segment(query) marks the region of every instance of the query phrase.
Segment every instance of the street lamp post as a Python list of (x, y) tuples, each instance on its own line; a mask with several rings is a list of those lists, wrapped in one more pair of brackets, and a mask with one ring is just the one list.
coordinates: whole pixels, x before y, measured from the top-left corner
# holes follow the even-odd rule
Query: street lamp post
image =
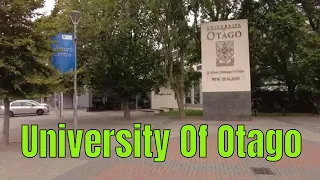
[(73, 106), (74, 104), (73, 118), (74, 128), (75, 130), (78, 129), (77, 109), (78, 104), (77, 97), (77, 26), (80, 20), (80, 12), (78, 11), (71, 11), (69, 15), (70, 15), (71, 20), (73, 24), (74, 32), (73, 34), (75, 47), (74, 52), (75, 50), (75, 59), (74, 76), (74, 89)]

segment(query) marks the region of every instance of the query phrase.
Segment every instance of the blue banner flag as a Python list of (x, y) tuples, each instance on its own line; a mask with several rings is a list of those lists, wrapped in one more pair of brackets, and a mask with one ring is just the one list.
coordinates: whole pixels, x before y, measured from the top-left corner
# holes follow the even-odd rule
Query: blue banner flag
[(52, 42), (51, 47), (54, 52), (53, 56), (52, 57), (52, 62), (53, 66), (61, 72), (64, 73), (74, 69), (75, 67), (75, 45), (73, 39), (73, 35), (71, 34), (57, 34), (57, 35), (51, 38)]

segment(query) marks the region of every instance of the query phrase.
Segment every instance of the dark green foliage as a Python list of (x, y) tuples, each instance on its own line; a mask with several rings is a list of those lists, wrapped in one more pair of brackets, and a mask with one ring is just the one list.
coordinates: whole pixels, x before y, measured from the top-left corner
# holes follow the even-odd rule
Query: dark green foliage
[[(108, 4), (104, 7), (106, 12), (99, 16), (100, 19), (104, 19), (106, 21), (92, 22), (93, 19), (98, 18), (93, 12), (97, 12), (100, 8), (94, 5), (89, 8), (91, 12), (84, 21), (91, 21), (88, 28), (91, 33), (97, 35), (96, 37), (91, 36), (94, 40), (94, 42), (87, 38), (86, 44), (93, 43), (83, 50), (94, 52), (96, 54), (87, 54), (87, 63), (86, 68), (89, 79), (89, 84), (95, 89), (105, 91), (114, 91), (121, 95), (126, 97), (140, 93), (147, 92), (155, 88), (159, 81), (157, 77), (161, 77), (160, 58), (160, 53), (154, 46), (151, 32), (148, 26), (148, 20), (146, 7), (143, 1), (127, 1), (123, 3), (117, 2)], [(91, 27), (98, 27), (95, 32), (91, 32)], [(83, 33), (89, 33), (84, 28)]]
[(320, 36), (315, 33), (311, 32), (310, 25), (306, 23), (308, 18), (299, 6), (291, 1), (260, 1), (258, 2), (249, 0), (243, 2), (242, 10), (238, 17), (244, 18), (248, 18), (249, 26), (250, 50), (252, 89), (255, 90), (262, 86), (269, 86), (265, 83), (275, 85), (279, 87), (284, 87), (288, 91), (288, 95), (291, 100), (295, 100), (295, 91), (298, 89), (314, 89), (316, 84), (314, 76), (317, 74), (314, 65), (317, 61), (317, 50), (319, 46), (317, 42)]
[[(314, 91), (320, 89), (319, 48), (320, 41), (319, 34), (319, 5), (316, 0), (300, 1), (287, 0), (277, 1), (266, 0), (256, 1), (252, 0), (230, 1), (170, 0), (130, 1), (109, 1), (97, 0), (84, 2), (61, 0), (56, 7), (53, 14), (55, 21), (59, 21), (59, 32), (72, 32), (72, 27), (67, 13), (73, 8), (83, 13), (78, 30), (79, 44), (79, 82), (100, 92), (114, 91), (124, 96), (129, 96), (138, 92), (146, 92), (150, 90), (156, 90), (159, 86), (166, 85), (168, 81), (172, 89), (182, 97), (191, 86), (198, 83), (200, 74), (193, 71), (192, 66), (201, 62), (200, 22), (247, 18), (249, 26), (251, 74), (252, 90), (254, 91), (271, 84), (288, 91), (289, 99), (295, 99), (295, 91), (302, 89)], [(72, 74), (64, 75), (64, 86), (68, 91), (72, 91)], [(177, 54), (171, 52), (177, 49), (179, 50)]]
[(50, 47), (50, 43), (47, 38), (46, 34), (42, 34), (42, 24), (31, 20), (36, 15), (33, 11), (43, 6), (43, 1), (3, 0), (5, 1), (1, 1), (0, 12), (0, 38), (0, 50), (1, 54), (0, 59), (0, 97), (14, 98), (18, 97), (20, 98), (35, 94), (46, 94), (51, 92), (50, 86), (54, 84), (53, 75), (55, 72), (49, 62), (51, 53)]
[(0, 98), (4, 98), (4, 104), (5, 108), (3, 126), (3, 143), (8, 146), (9, 140), (10, 119), (9, 115), (10, 111), (9, 100), (17, 98), (24, 98), (44, 96), (54, 92), (58, 84), (57, 78), (58, 72), (51, 67), (50, 59), (51, 55), (50, 44), (50, 32), (47, 31), (46, 23), (41, 20), (33, 21), (32, 19), (38, 15), (34, 11), (42, 7), (43, 7), (44, 1), (24, 0), (2, 0), (0, 3)]

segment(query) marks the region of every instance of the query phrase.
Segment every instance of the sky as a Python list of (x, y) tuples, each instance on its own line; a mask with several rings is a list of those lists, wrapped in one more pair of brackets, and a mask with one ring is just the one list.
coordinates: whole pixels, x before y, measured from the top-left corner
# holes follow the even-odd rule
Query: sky
[(45, 0), (45, 7), (43, 8), (38, 10), (39, 13), (44, 13), (45, 15), (49, 15), (53, 9), (55, 4), (55, 0)]
[[(37, 10), (37, 12), (42, 14), (49, 15), (50, 15), (52, 10), (53, 10), (55, 3), (56, 0), (45, 0), (45, 7), (41, 9)], [(193, 20), (193, 16), (191, 14), (189, 17), (191, 22), (188, 23), (191, 24), (192, 24)]]

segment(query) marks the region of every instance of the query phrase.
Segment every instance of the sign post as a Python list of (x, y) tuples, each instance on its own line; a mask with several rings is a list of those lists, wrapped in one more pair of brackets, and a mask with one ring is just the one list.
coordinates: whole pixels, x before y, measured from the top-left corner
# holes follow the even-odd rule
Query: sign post
[(62, 117), (63, 111), (63, 101), (64, 103), (63, 98), (63, 92), (60, 92), (60, 100), (59, 109), (59, 113), (60, 117)]
[(78, 129), (78, 119), (77, 110), (78, 106), (77, 85), (77, 49), (77, 26), (80, 20), (81, 14), (79, 11), (73, 10), (71, 11), (70, 11), (69, 15), (73, 25), (74, 29), (73, 37), (74, 41), (74, 46), (75, 58), (74, 65), (75, 63), (74, 70), (74, 105), (73, 103), (74, 109), (73, 118), (74, 128), (75, 130)]
[[(67, 73), (65, 72), (71, 71), (75, 69), (75, 46), (73, 41), (74, 39), (72, 34), (57, 34), (56, 36), (52, 37), (52, 49), (55, 53), (53, 54), (52, 61), (53, 66), (57, 69), (62, 73)], [(60, 92), (59, 105), (59, 116), (62, 117), (63, 113), (63, 92)]]

